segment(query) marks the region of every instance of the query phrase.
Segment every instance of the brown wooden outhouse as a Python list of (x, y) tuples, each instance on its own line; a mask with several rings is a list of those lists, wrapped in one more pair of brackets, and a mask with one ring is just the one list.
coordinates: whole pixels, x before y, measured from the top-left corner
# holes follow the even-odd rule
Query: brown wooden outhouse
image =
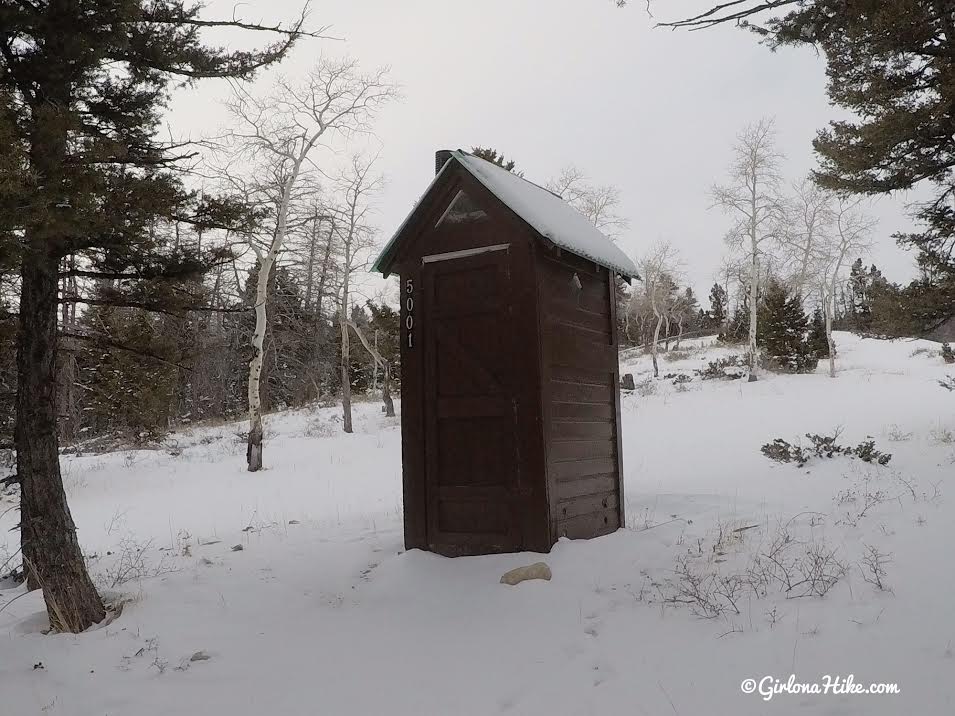
[(560, 537), (587, 538), (610, 533), (624, 524), (615, 276), (636, 277), (634, 263), (580, 214), (553, 193), (491, 163), (460, 151), (436, 153), (436, 178), (378, 258), (374, 268), (386, 275), (401, 275), (401, 407), (405, 545), (451, 556), (527, 550), (547, 552)]

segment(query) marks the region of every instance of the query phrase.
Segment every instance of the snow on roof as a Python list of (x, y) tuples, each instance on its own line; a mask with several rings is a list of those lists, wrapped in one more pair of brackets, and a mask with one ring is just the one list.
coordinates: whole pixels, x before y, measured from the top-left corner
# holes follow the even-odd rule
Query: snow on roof
[(602, 233), (584, 216), (555, 194), (495, 164), (458, 150), (451, 154), (494, 195), (543, 236), (561, 248), (592, 261), (627, 277), (635, 277), (639, 274), (633, 262), (621, 249)]
[[(592, 261), (628, 278), (639, 276), (634, 263), (621, 249), (602, 233), (584, 216), (555, 194), (495, 164), (473, 156), (460, 150), (452, 151), (452, 157), (503, 203), (545, 238), (561, 248)], [(410, 215), (388, 243), (375, 263), (374, 269), (380, 271), (382, 262), (409, 221)], [(442, 169), (428, 188), (426, 195), (451, 164), (450, 160)]]

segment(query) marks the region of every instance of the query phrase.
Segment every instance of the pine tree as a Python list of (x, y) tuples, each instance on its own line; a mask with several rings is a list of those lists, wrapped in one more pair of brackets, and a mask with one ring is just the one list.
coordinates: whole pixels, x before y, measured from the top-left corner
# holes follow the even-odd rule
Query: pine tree
[(799, 295), (791, 295), (781, 283), (775, 280), (770, 283), (760, 307), (760, 330), (758, 338), (770, 367), (787, 372), (808, 372), (815, 369), (818, 360), (814, 355), (807, 339), (809, 320), (803, 310)]
[(748, 337), (749, 327), (749, 308), (745, 303), (741, 303), (735, 310), (732, 319), (724, 323), (724, 328), (718, 335), (718, 340), (722, 342), (735, 345), (740, 344), (746, 341)]
[(0, 295), (0, 450), (5, 450), (12, 446), (13, 442), (14, 414), (14, 399), (16, 390), (16, 365), (15, 361), (16, 351), (15, 343), (16, 335), (16, 317)]
[(817, 307), (813, 312), (809, 328), (809, 334), (807, 339), (810, 352), (816, 359), (829, 358), (829, 347), (826, 332), (825, 318), (821, 309)]
[(210, 77), (249, 78), (260, 68), (282, 59), (303, 32), (301, 19), (286, 30), (232, 20), (210, 23), (215, 26), (280, 32), (279, 41), (259, 51), (230, 51), (204, 44), (200, 33), (211, 21), (198, 17), (202, 6), (182, 0), (110, 0), (93, 3), (66, 0), (0, 3), (0, 114), (14, 114), (13, 120), (1, 120), (5, 155), (9, 150), (25, 168), (20, 179), (0, 176), (0, 207), (11, 206), (8, 191), (30, 199), (13, 203), (17, 211), (0, 210), (0, 236), (17, 236), (16, 262), (20, 278), (15, 445), (21, 496), (21, 552), (31, 588), (41, 586), (53, 629), (78, 633), (105, 617), (104, 607), (87, 573), (63, 487), (58, 458), (56, 366), (59, 288), (64, 258), (76, 256), (78, 267), (70, 275), (130, 282), (134, 294), (111, 302), (144, 308), (161, 307), (169, 292), (138, 293), (143, 275), (179, 277), (202, 271), (209, 263), (183, 255), (160, 229), (177, 218), (195, 221), (196, 198), (183, 189), (178, 172), (189, 151), (160, 141), (158, 131), (171, 86)]
[(715, 283), (711, 289), (709, 297), (710, 301), (710, 308), (708, 314), (708, 320), (707, 327), (722, 331), (727, 318), (727, 305), (728, 301), (726, 291), (719, 283)]
[[(516, 165), (514, 161), (505, 159), (504, 155), (498, 153), (495, 149), (488, 147), (479, 147), (477, 146), (472, 148), (471, 154), (476, 157), (480, 158), (495, 164), (500, 167), (510, 172), (514, 172)], [(523, 173), (517, 173), (520, 177)]]
[(155, 438), (164, 432), (173, 416), (179, 375), (177, 364), (187, 346), (179, 340), (180, 335), (169, 331), (165, 324), (178, 319), (134, 308), (106, 306), (93, 306), (80, 317), (80, 329), (87, 329), (96, 339), (84, 342), (78, 353), (78, 382), (84, 387), (82, 401), (83, 428), (90, 428), (93, 434), (116, 432), (130, 435), (134, 439)]

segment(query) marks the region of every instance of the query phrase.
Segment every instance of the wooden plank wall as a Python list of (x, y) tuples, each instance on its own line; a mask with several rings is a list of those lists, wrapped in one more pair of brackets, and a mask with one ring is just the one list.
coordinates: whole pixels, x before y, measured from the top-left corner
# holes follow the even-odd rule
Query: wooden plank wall
[(537, 268), (541, 311), (544, 365), (543, 403), (547, 452), (548, 489), (553, 537), (588, 538), (612, 532), (620, 526), (619, 460), (617, 426), (617, 350), (614, 324), (612, 283), (609, 271), (571, 255), (540, 252)]

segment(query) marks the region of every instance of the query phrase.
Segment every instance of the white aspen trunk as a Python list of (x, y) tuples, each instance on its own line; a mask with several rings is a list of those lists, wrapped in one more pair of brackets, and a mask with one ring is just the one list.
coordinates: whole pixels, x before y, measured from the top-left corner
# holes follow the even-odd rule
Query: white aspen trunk
[(324, 301), (327, 290), (326, 288), (328, 281), (330, 269), (330, 262), (333, 238), (336, 228), (335, 220), (331, 217), (330, 222), (330, 227), (324, 252), (323, 260), (317, 288), (317, 302), (316, 315), (322, 315), (324, 306)]
[(750, 290), (749, 343), (749, 373), (748, 382), (756, 382), (758, 377), (757, 318), (758, 282), (758, 259), (756, 242), (754, 237), (752, 248), (752, 260), (750, 276)]
[(247, 470), (254, 473), (263, 467), (263, 450), (262, 443), (263, 433), (260, 384), (264, 355), (264, 340), (267, 327), (267, 313), (266, 304), (269, 280), (274, 259), (270, 250), (259, 263), (255, 304), (255, 325), (252, 341), (252, 355), (248, 383), (249, 418), (250, 424), (247, 449)]
[[(379, 364), (378, 360), (375, 359), (373, 369), (373, 385), (372, 387), (373, 391), (377, 391), (378, 387), (378, 370)], [(379, 331), (375, 330), (374, 341), (375, 352), (377, 353)]]
[(659, 377), (658, 356), (659, 337), (663, 321), (663, 315), (654, 308), (654, 312), (657, 318), (656, 324), (653, 337), (653, 341), (651, 347), (651, 351), (654, 373), (654, 377)]
[[(348, 315), (349, 275), (346, 269), (343, 280), (342, 297), (340, 308), (341, 350), (341, 376), (342, 392), (343, 426), (344, 433), (353, 433), (349, 362), (350, 356), (348, 328)], [(346, 247), (346, 267), (348, 264)]]
[(263, 465), (263, 433), (261, 403), (261, 375), (264, 358), (264, 341), (267, 328), (267, 307), (268, 287), (273, 266), (284, 242), (286, 232), (291, 193), (307, 151), (293, 164), (292, 172), (282, 188), (282, 194), (278, 210), (277, 225), (268, 251), (264, 253), (252, 243), (252, 247), (259, 261), (259, 270), (256, 289), (255, 310), (256, 322), (252, 340), (252, 356), (250, 362), (248, 385), (249, 418), (250, 424), (247, 449), (247, 469), (251, 472), (260, 471)]
[(833, 335), (833, 324), (835, 300), (835, 286), (826, 301), (825, 320), (826, 335), (829, 355), (829, 374), (831, 378), (836, 378), (835, 359), (836, 350)]
[(684, 330), (683, 325), (683, 318), (681, 317), (678, 322), (678, 332), (675, 345), (675, 350), (679, 351)]
[(826, 334), (829, 351), (829, 374), (832, 379), (836, 377), (835, 359), (836, 353), (836, 348), (832, 332), (832, 327), (834, 319), (836, 294), (839, 274), (849, 248), (849, 244), (843, 237), (839, 254), (832, 269), (831, 282), (828, 290), (829, 296), (825, 302)]
[(795, 289), (799, 296), (801, 301), (804, 295), (803, 291), (808, 279), (810, 263), (811, 262), (813, 245), (812, 240), (812, 235), (810, 234), (805, 245), (799, 271), (795, 280)]

